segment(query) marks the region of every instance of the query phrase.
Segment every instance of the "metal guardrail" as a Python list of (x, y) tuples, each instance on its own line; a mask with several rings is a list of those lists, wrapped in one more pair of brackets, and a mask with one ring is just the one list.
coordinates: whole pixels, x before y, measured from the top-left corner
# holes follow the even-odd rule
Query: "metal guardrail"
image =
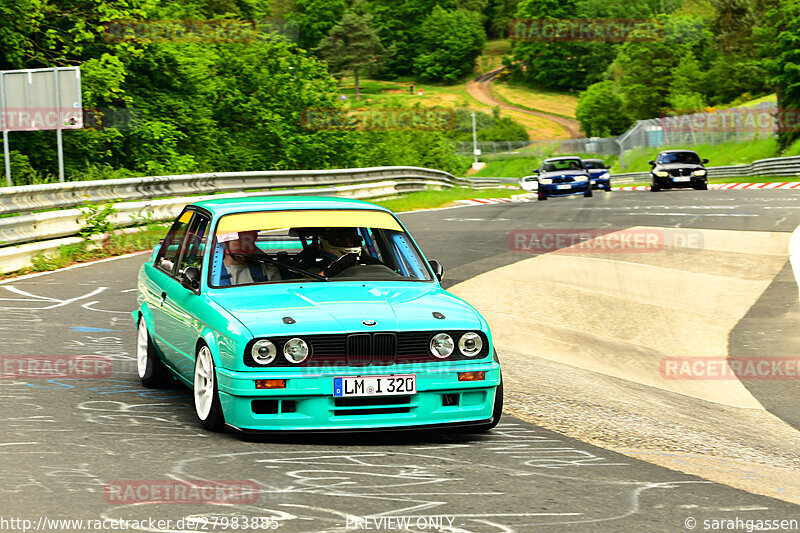
[(60, 246), (80, 242), (79, 234), (85, 223), (84, 216), (79, 207), (87, 202), (95, 204), (123, 200), (115, 204), (116, 213), (109, 217), (116, 228), (141, 224), (144, 219), (156, 222), (172, 220), (186, 204), (210, 198), (245, 196), (323, 195), (366, 199), (389, 197), (404, 193), (424, 190), (429, 187), (446, 188), (457, 186), (480, 188), (498, 186), (501, 182), (496, 178), (467, 179), (454, 177), (447, 172), (417, 167), (376, 167), (361, 169), (202, 174), (81, 182), (0, 188), (0, 213), (17, 215), (0, 218), (0, 274), (29, 266), (33, 255), (55, 253)]
[(60, 183), (0, 188), (0, 214), (21, 213), (41, 210), (76, 207), (86, 202), (97, 203), (122, 200), (139, 201), (147, 199), (220, 193), (253, 190), (267, 191), (279, 189), (299, 189), (311, 187), (324, 187), (374, 182), (389, 180), (425, 180), (432, 183), (437, 182), (445, 186), (454, 186), (458, 180), (447, 172), (417, 167), (372, 167), (370, 168), (303, 171), (270, 171), (214, 173), (134, 178)]

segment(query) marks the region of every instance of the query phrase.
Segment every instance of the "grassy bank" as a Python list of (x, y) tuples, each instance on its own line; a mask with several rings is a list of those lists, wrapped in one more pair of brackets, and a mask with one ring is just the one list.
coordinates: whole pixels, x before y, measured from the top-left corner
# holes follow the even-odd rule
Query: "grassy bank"
[[(494, 159), (488, 162), (486, 166), (475, 174), (471, 174), (471, 177), (507, 177), (520, 178), (524, 176), (532, 174), (533, 170), (539, 168), (542, 161), (548, 157), (555, 157), (552, 155), (535, 157), (525, 157), (502, 159)], [(583, 158), (600, 158), (609, 163), (615, 163), (618, 156), (599, 156), (591, 154), (576, 154)]]
[(483, 189), (477, 190), (469, 188), (454, 188), (438, 191), (433, 190), (409, 193), (397, 198), (371, 202), (397, 212), (410, 211), (410, 210), (442, 207), (458, 200), (485, 197), (500, 197), (505, 198), (525, 192), (517, 189)]
[(578, 98), (572, 95), (533, 89), (525, 85), (510, 83), (498, 82), (492, 83), (491, 92), (495, 98), (507, 104), (534, 111), (539, 111), (555, 115), (574, 119)]
[(696, 151), (701, 158), (705, 158), (709, 160), (708, 166), (724, 166), (750, 163), (755, 160), (786, 155), (800, 155), (800, 145), (795, 144), (781, 152), (776, 139), (771, 138), (742, 142), (730, 142), (717, 144), (679, 145), (649, 149), (644, 153), (639, 149), (629, 150), (625, 155), (626, 169), (622, 170), (619, 165), (618, 160), (612, 167), (612, 172), (630, 172), (647, 171), (651, 168), (647, 161), (654, 159), (659, 151), (670, 149), (688, 149)]
[(61, 246), (57, 253), (48, 255), (42, 254), (32, 257), (32, 266), (0, 276), (1, 279), (39, 272), (50, 271), (69, 266), (74, 264), (88, 262), (125, 254), (152, 249), (165, 236), (170, 224), (150, 224), (138, 231), (132, 232), (115, 232), (98, 244), (88, 240), (73, 244)]

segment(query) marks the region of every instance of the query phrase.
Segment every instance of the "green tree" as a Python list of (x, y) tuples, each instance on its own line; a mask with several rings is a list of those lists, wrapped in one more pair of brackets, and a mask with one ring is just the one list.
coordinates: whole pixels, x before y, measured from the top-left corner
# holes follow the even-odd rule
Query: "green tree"
[[(618, 45), (604, 42), (578, 42), (574, 41), (556, 42), (545, 42), (533, 40), (520, 39), (514, 43), (513, 52), (515, 71), (512, 76), (540, 87), (564, 90), (578, 90), (602, 79), (607, 66), (611, 63)], [(583, 15), (578, 12), (578, 6), (574, 0), (561, 1), (557, 0), (521, 0), (518, 5), (515, 18), (524, 20), (533, 19), (539, 20), (548, 19), (556, 20), (577, 18)]]
[(706, 77), (702, 71), (699, 63), (691, 52), (687, 52), (681, 59), (673, 74), (673, 79), (670, 85), (667, 99), (672, 109), (675, 114), (688, 114), (702, 111), (707, 106), (703, 89), (706, 84)]
[(369, 10), (374, 16), (374, 26), (378, 32), (384, 47), (392, 49), (392, 54), (387, 57), (381, 74), (385, 76), (399, 76), (412, 75), (414, 71), (414, 60), (419, 53), (419, 29), (423, 21), (431, 12), (436, 5), (450, 8), (450, 0), (372, 0), (369, 4)]
[(624, 112), (624, 103), (613, 83), (609, 81), (603, 81), (590, 86), (580, 94), (575, 116), (580, 122), (582, 128), (588, 137), (606, 137), (619, 135), (631, 126), (633, 120)]
[(437, 5), (423, 22), (420, 29), (420, 52), (414, 62), (415, 72), (423, 79), (453, 83), (474, 70), (476, 58), (481, 54), (485, 39), (485, 35), (477, 13), (461, 9), (449, 12)]
[(310, 50), (318, 46), (321, 40), (328, 35), (332, 28), (341, 20), (346, 8), (345, 0), (295, 0), (292, 9), (287, 15), (287, 19), (297, 25), (298, 37), (298, 46)]
[(360, 98), (359, 74), (361, 70), (374, 71), (379, 67), (387, 52), (372, 25), (372, 15), (365, 12), (365, 5), (361, 0), (357, 0), (350, 9), (346, 11), (341, 20), (320, 43), (316, 50), (328, 63), (333, 71), (338, 73), (352, 72), (355, 80), (355, 100)]
[[(766, 11), (763, 25), (758, 28), (757, 34), (762, 59), (761, 63), (768, 75), (768, 82), (776, 90), (778, 109), (791, 110), (796, 113), (800, 106), (800, 0), (782, 0), (772, 3)], [(787, 147), (800, 137), (796, 127), (782, 129), (778, 134), (779, 142), (782, 148)]]

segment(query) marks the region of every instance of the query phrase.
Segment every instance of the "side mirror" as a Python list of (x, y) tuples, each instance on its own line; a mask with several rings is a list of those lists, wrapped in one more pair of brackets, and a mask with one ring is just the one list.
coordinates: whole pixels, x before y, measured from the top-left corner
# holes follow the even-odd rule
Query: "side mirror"
[(434, 273), (439, 281), (441, 281), (443, 276), (444, 270), (441, 264), (436, 260), (430, 260), (429, 263), (434, 272)]
[(186, 268), (183, 272), (181, 276), (181, 284), (186, 288), (193, 291), (197, 291), (200, 287), (200, 283), (201, 273), (198, 267), (191, 266)]
[(710, 161), (707, 159), (703, 159), (702, 158), (701, 163), (704, 165), (708, 163)]
[(158, 255), (162, 244), (160, 243), (156, 245), (155, 244), (151, 257), (151, 261), (155, 261)]
[(656, 166), (656, 162), (654, 160), (650, 160), (649, 162), (648, 160), (649, 165), (654, 166)]
[(611, 168), (611, 165), (609, 165), (607, 164), (604, 168), (608, 170), (612, 169)]
[(532, 172), (532, 173), (537, 175), (540, 174), (540, 170), (538, 169), (534, 169)]

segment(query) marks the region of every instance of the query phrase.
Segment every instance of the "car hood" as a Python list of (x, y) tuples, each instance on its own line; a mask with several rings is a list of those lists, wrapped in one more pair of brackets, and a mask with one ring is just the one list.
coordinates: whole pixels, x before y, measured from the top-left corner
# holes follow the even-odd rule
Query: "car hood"
[[(392, 283), (358, 282), (313, 282), (304, 284), (280, 284), (217, 289), (209, 293), (209, 298), (227, 310), (247, 327), (254, 336), (361, 332), (370, 331), (403, 331), (445, 329), (481, 329), (481, 321), (477, 313), (471, 306), (432, 283), (414, 282)], [(434, 319), (432, 312), (440, 312), (446, 319)], [(283, 317), (291, 317), (296, 323), (284, 324)], [(374, 321), (376, 325), (366, 326), (363, 321)]]
[(682, 163), (671, 163), (669, 164), (660, 164), (655, 167), (656, 170), (658, 170), (685, 169), (683, 168), (694, 170), (706, 168), (702, 164)]
[(598, 177), (602, 175), (611, 172), (607, 169), (589, 169), (589, 175), (592, 177)]

